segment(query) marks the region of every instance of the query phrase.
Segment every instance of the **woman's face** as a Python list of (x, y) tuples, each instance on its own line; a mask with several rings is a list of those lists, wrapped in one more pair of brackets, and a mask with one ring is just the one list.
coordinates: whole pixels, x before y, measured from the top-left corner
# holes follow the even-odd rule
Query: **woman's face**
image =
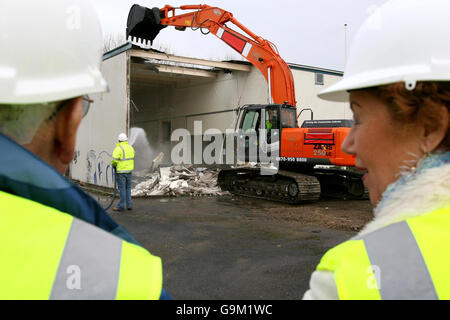
[(350, 103), (354, 117), (354, 125), (342, 145), (343, 151), (356, 156), (356, 168), (367, 172), (363, 177), (363, 182), (369, 191), (371, 204), (375, 205), (379, 202), (383, 193), (389, 185), (399, 178), (400, 171), (404, 170), (406, 166), (411, 167), (415, 165), (415, 161), (421, 158), (423, 154), (420, 150), (420, 143), (419, 134), (411, 129), (407, 130), (406, 126), (393, 120), (385, 104), (374, 96), (366, 91), (355, 91), (350, 93)]

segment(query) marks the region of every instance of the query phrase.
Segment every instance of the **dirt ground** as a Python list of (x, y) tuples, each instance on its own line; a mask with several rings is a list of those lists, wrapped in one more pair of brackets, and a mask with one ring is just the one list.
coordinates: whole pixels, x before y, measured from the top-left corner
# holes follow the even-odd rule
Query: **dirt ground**
[[(304, 293), (309, 287), (310, 276), (323, 255), (330, 248), (352, 237), (368, 222), (372, 219), (372, 208), (368, 200), (323, 200), (313, 203), (298, 205), (291, 205), (229, 195), (220, 197), (141, 198), (133, 200), (133, 210), (118, 213), (110, 210), (111, 217), (122, 225), (146, 248), (152, 253), (162, 258), (164, 271), (164, 286), (175, 299), (202, 300), (229, 300), (267, 299), (282, 300), (301, 299)], [(111, 198), (93, 194), (105, 207)]]
[(242, 198), (244, 203), (246, 202), (249, 210), (263, 216), (266, 221), (270, 221), (274, 223), (295, 223), (303, 227), (308, 226), (326, 228), (336, 230), (356, 232), (361, 230), (363, 226), (369, 222), (372, 218), (372, 207), (369, 201), (353, 201), (331, 200), (323, 201), (315, 203), (299, 205), (285, 205), (276, 203), (266, 202), (260, 203), (255, 207), (257, 201)]

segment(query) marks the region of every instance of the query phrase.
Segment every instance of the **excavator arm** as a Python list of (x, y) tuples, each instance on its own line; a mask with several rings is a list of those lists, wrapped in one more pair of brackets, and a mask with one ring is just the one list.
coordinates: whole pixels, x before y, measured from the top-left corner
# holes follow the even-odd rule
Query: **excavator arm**
[[(213, 7), (206, 5), (189, 5), (174, 7), (167, 5), (163, 9), (156, 8), (150, 9), (134, 4), (130, 10), (127, 23), (127, 38), (135, 44), (143, 48), (148, 49), (160, 31), (167, 26), (173, 26), (178, 30), (183, 31), (187, 29), (198, 30), (205, 34), (213, 34), (235, 50), (260, 70), (268, 83), (270, 93), (271, 103), (296, 105), (294, 82), (291, 70), (285, 61), (281, 58), (275, 45), (255, 34), (234, 18), (232, 13), (217, 7)], [(231, 23), (247, 35), (245, 35), (228, 27), (226, 23)], [(176, 10), (192, 10), (184, 14), (176, 14)]]
[[(346, 196), (364, 197), (367, 193), (361, 180), (361, 174), (350, 171), (345, 167), (354, 165), (354, 158), (342, 152), (340, 145), (350, 129), (343, 127), (322, 127), (326, 121), (317, 124), (312, 121), (311, 127), (300, 128), (279, 124), (282, 131), (278, 146), (280, 151), (280, 162), (287, 171), (280, 170), (275, 176), (261, 176), (259, 169), (241, 168), (221, 169), (217, 182), (221, 188), (236, 194), (270, 200), (292, 203), (318, 200), (322, 194), (342, 194)], [(127, 23), (127, 39), (144, 49), (149, 49), (153, 41), (161, 30), (168, 26), (173, 26), (178, 30), (183, 31), (187, 29), (198, 30), (205, 34), (211, 33), (226, 43), (259, 69), (267, 81), (272, 101), (267, 105), (255, 105), (243, 110), (244, 120), (247, 113), (250, 117), (272, 108), (277, 108), (281, 111), (296, 112), (296, 102), (293, 77), (290, 68), (280, 56), (274, 44), (258, 36), (243, 25), (228, 12), (220, 8), (206, 5), (190, 5), (175, 7), (167, 5), (163, 9), (157, 8), (150, 9), (134, 4), (130, 10)], [(239, 31), (231, 29), (227, 24), (233, 24)], [(177, 10), (190, 11), (183, 14), (177, 14)], [(325, 165), (325, 168), (315, 168), (316, 164)], [(255, 122), (255, 132), (260, 127)], [(245, 138), (241, 142), (245, 148)]]

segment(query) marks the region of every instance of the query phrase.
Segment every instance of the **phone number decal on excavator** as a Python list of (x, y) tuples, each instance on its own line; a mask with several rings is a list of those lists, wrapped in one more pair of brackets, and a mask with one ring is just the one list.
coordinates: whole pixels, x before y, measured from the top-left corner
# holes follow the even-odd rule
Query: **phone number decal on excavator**
[(289, 157), (277, 157), (276, 160), (280, 162), (302, 162), (306, 163), (308, 160), (307, 158), (303, 158)]

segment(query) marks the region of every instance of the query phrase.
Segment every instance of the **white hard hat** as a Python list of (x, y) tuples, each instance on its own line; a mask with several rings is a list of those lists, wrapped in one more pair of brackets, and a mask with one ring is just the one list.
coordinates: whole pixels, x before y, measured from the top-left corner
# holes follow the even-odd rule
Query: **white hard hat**
[(100, 72), (103, 45), (101, 26), (94, 10), (87, 0), (24, 0), (20, 1), (12, 0), (1, 0), (0, 5), (0, 42), (2, 46), (0, 53), (0, 104), (21, 104), (49, 102), (62, 100), (80, 96), (91, 93), (103, 92), (107, 90), (107, 84)]
[(362, 25), (353, 41), (343, 79), (320, 93), (319, 97), (326, 100), (343, 102), (348, 100), (349, 95), (347, 91), (401, 82), (405, 82), (407, 90), (414, 90), (417, 81), (450, 81), (450, 20), (448, 16), (450, 12), (450, 0), (393, 0), (387, 2), (375, 10), (373, 14)]
[(124, 133), (120, 133), (118, 137), (118, 139), (120, 142), (127, 141), (128, 139), (126, 134)]

